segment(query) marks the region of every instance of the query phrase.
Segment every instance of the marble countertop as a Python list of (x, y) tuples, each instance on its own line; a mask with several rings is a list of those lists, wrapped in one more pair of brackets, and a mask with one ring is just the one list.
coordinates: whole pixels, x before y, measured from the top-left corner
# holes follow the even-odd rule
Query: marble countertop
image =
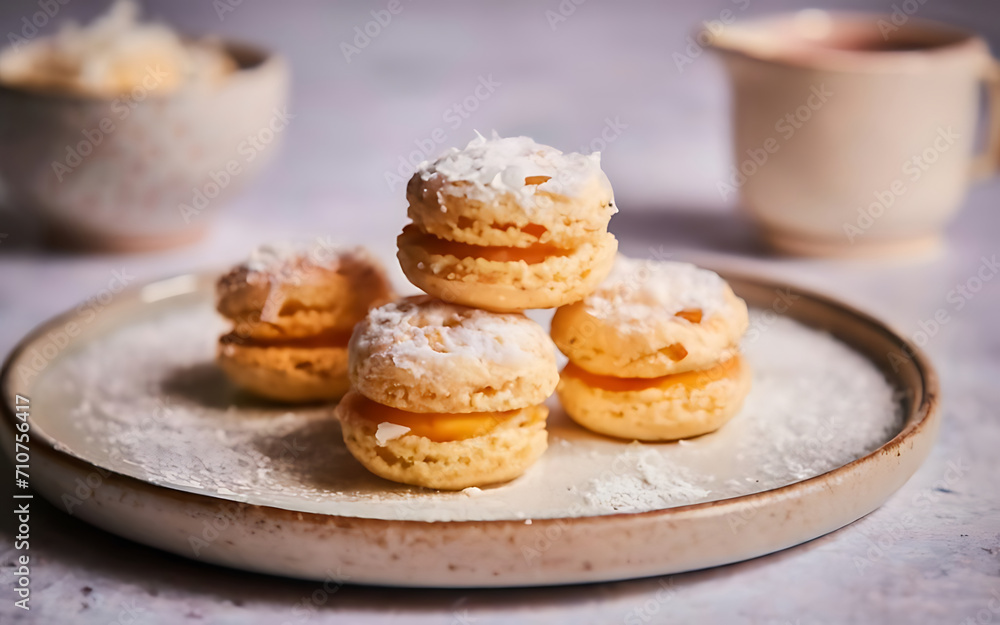
[[(942, 379), (944, 420), (939, 442), (923, 467), (885, 506), (853, 525), (801, 546), (748, 562), (665, 578), (576, 587), (502, 590), (432, 591), (345, 586), (330, 594), (314, 583), (268, 577), (203, 565), (113, 537), (38, 501), (31, 518), (32, 612), (13, 608), (11, 561), (16, 526), (12, 513), (0, 514), (0, 623), (445, 623), (449, 624), (710, 622), (809, 625), (857, 622), (1000, 623), (1000, 323), (1000, 280), (986, 281), (970, 298), (949, 296), (1000, 253), (1000, 178), (973, 186), (940, 254), (929, 257), (869, 262), (789, 259), (769, 256), (749, 223), (715, 189), (730, 163), (727, 90), (720, 65), (705, 54), (679, 72), (670, 55), (683, 48), (693, 25), (730, 9), (747, 16), (797, 7), (789, 0), (713, 0), (697, 3), (545, 0), (497, 3), (407, 2), (371, 43), (347, 60), (341, 46), (384, 3), (245, 0), (156, 2), (146, 6), (190, 32), (218, 32), (264, 43), (287, 54), (294, 73), (291, 123), (273, 166), (240, 197), (219, 210), (208, 238), (189, 248), (153, 254), (82, 256), (40, 249), (37, 224), (14, 208), (0, 208), (0, 352), (5, 353), (34, 325), (103, 289), (116, 271), (141, 280), (231, 263), (261, 241), (317, 233), (369, 246), (389, 261), (405, 215), (402, 189), (385, 178), (430, 137), (443, 135), (442, 147), (466, 143), (476, 130), (528, 135), (562, 148), (600, 147), (622, 211), (611, 224), (626, 253), (641, 257), (659, 249), (681, 258), (775, 276), (829, 293), (888, 321), (909, 337), (921, 331)], [(989, 0), (919, 1), (920, 15), (979, 29), (1000, 48), (1000, 7)], [(0, 34), (14, 30), (40, 8), (34, 0), (13, 0), (0, 6)], [(60, 7), (63, 17), (92, 15), (101, 5), (79, 0)], [(897, 0), (840, 1), (819, 6), (892, 9)], [(456, 109), (484, 80), (494, 87), (472, 109)], [(929, 321), (942, 309), (949, 320), (930, 331)], [(10, 480), (0, 480), (0, 500), (10, 501)]]

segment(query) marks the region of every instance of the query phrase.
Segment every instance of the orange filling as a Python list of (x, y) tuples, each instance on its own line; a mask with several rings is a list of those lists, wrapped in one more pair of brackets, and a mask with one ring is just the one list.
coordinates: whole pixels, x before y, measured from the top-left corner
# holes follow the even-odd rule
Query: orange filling
[(682, 343), (674, 343), (660, 350), (665, 353), (672, 361), (677, 362), (685, 358), (688, 354), (688, 352)]
[[(430, 234), (423, 233), (415, 226), (411, 224), (404, 227), (403, 232), (398, 239), (399, 245), (415, 245), (433, 255), (449, 255), (459, 258), (481, 258), (488, 261), (501, 262), (512, 262), (523, 261), (528, 264), (538, 264), (553, 256), (569, 256), (573, 251), (559, 248), (550, 244), (535, 243), (527, 247), (481, 246), (446, 240)], [(531, 227), (529, 226), (521, 230), (528, 232)]]
[(346, 409), (351, 413), (359, 415), (377, 424), (386, 422), (410, 428), (407, 433), (425, 437), (435, 442), (457, 441), (485, 435), (502, 422), (516, 415), (519, 411), (467, 413), (461, 414), (439, 413), (415, 413), (401, 410), (374, 402), (359, 393), (355, 392), (345, 397)]
[(221, 338), (222, 344), (235, 344), (247, 347), (268, 348), (294, 348), (301, 349), (347, 347), (352, 332), (349, 328), (339, 330), (332, 330), (305, 337), (257, 338), (251, 336), (243, 337), (237, 332), (230, 332)]
[(703, 314), (702, 310), (698, 309), (686, 309), (675, 313), (675, 316), (685, 319), (690, 322), (697, 324), (701, 322)]
[(681, 384), (688, 390), (701, 388), (714, 381), (733, 376), (742, 363), (742, 358), (737, 355), (709, 369), (697, 371), (693, 371), (652, 378), (621, 378), (591, 373), (571, 363), (566, 366), (561, 373), (563, 377), (576, 379), (590, 387), (597, 388), (611, 392), (621, 392), (640, 391), (652, 388), (659, 388), (664, 389)]

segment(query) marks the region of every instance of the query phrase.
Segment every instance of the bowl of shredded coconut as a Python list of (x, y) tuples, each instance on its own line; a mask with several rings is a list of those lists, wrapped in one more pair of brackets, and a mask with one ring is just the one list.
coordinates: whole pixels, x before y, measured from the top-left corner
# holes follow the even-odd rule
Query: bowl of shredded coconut
[(216, 208), (254, 177), (275, 153), (282, 133), (292, 117), (287, 111), (288, 69), (282, 58), (253, 46), (208, 37), (184, 38), (164, 23), (142, 20), (134, 0), (116, 0), (105, 13), (87, 24), (65, 23), (54, 34), (26, 40), (15, 36), (0, 53), (0, 179), (8, 195), (3, 200), (16, 210), (36, 212), (57, 241), (80, 247), (113, 250), (167, 247), (196, 239), (203, 234)]

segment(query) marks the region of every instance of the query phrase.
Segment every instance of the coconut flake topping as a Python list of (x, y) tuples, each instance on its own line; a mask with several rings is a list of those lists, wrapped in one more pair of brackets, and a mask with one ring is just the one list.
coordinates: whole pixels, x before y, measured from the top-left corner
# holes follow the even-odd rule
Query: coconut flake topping
[(409, 432), (411, 428), (404, 426), (387, 422), (383, 422), (378, 424), (375, 435), (377, 446), (384, 447), (389, 441), (397, 439)]
[(410, 371), (419, 377), (431, 374), (427, 366), (446, 360), (459, 360), (470, 369), (489, 369), (494, 366), (517, 370), (538, 361), (552, 345), (547, 333), (537, 324), (518, 313), (495, 313), (446, 303), (418, 295), (371, 310), (363, 330), (356, 330), (352, 339), (352, 347), (370, 353), (379, 352), (386, 353), (397, 367)]
[(708, 318), (724, 309), (726, 305), (726, 283), (717, 273), (687, 263), (628, 258), (619, 254), (610, 274), (595, 292), (585, 298), (584, 303), (588, 313), (597, 318), (608, 320), (626, 328), (643, 331), (648, 324), (661, 322), (665, 319), (674, 319), (678, 312), (695, 309), (702, 311), (703, 318)]
[(524, 136), (502, 138), (494, 131), (490, 140), (480, 134), (463, 149), (451, 148), (435, 161), (425, 161), (419, 166), (418, 173), (424, 181), (440, 182), (439, 192), (448, 195), (483, 200), (488, 200), (503, 194), (514, 194), (522, 205), (532, 207), (539, 198), (539, 192), (568, 196), (574, 196), (583, 192), (590, 181), (596, 178), (601, 186), (611, 194), (611, 185), (601, 168), (599, 151), (589, 155), (577, 153), (565, 153)]

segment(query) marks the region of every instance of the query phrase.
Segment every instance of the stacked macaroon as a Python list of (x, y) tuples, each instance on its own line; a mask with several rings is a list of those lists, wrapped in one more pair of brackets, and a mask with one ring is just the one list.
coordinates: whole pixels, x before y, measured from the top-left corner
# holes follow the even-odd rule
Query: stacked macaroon
[(373, 309), (355, 331), (350, 341), (350, 375), (354, 388), (337, 407), (345, 442), (354, 457), (373, 473), (398, 482), (442, 489), (458, 489), (507, 481), (523, 473), (547, 449), (546, 408), (542, 403), (555, 389), (559, 379), (554, 346), (547, 332), (520, 312), (529, 308), (549, 308), (572, 303), (590, 293), (612, 268), (618, 243), (606, 228), (615, 209), (611, 187), (596, 155), (566, 154), (523, 137), (479, 137), (462, 150), (452, 149), (434, 162), (423, 164), (406, 187), (411, 222), (398, 238), (398, 261), (409, 280), (428, 294)]
[(398, 238), (398, 257), (403, 271), (415, 287), (446, 301), (494, 311), (506, 312), (537, 308), (551, 308), (576, 301), (593, 290), (612, 268), (618, 242), (607, 229), (610, 218), (616, 211), (611, 185), (601, 168), (599, 154), (564, 153), (526, 137), (499, 138), (495, 133), (491, 140), (480, 136), (462, 150), (452, 149), (435, 161), (423, 164), (407, 185), (409, 224)]
[(355, 324), (364, 318), (369, 309), (395, 299), (383, 266), (362, 248), (338, 249), (319, 242), (308, 246), (283, 245), (262, 247), (254, 251), (249, 259), (226, 274), (217, 282), (217, 310), (235, 324), (232, 331), (219, 338), (216, 362), (235, 384), (259, 396), (285, 402), (303, 402), (339, 399), (348, 389), (348, 342)]
[(750, 370), (739, 352), (739, 342), (748, 325), (748, 307), (718, 274), (686, 263), (636, 260), (620, 257), (607, 280), (583, 300), (557, 309), (552, 322), (552, 339), (570, 361), (562, 372), (557, 394), (566, 412), (580, 425), (598, 433), (631, 440), (660, 441), (691, 437), (717, 430), (738, 412), (752, 384)]

